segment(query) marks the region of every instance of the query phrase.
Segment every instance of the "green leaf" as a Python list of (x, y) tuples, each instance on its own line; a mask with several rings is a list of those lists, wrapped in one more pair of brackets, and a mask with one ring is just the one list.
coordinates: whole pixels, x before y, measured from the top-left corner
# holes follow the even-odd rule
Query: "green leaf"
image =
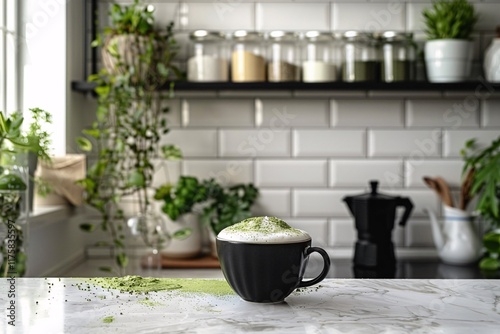
[(488, 251), (488, 252), (493, 253), (500, 253), (500, 233), (494, 232), (488, 232), (483, 238), (483, 244)]
[(130, 187), (143, 187), (145, 183), (144, 174), (136, 170), (129, 174), (129, 175), (127, 179), (127, 186)]
[(179, 240), (183, 240), (189, 237), (192, 233), (192, 232), (191, 228), (184, 228), (179, 230), (178, 230), (175, 232), (174, 232), (172, 237)]
[(181, 159), (183, 158), (182, 151), (177, 146), (171, 145), (164, 145), (166, 146), (162, 146), (161, 148), (164, 158), (172, 160), (176, 160)]
[(91, 232), (95, 230), (95, 225), (90, 223), (83, 223), (81, 224), (80, 225), (80, 229), (83, 231), (87, 232)]
[(92, 150), (92, 144), (87, 138), (83, 137), (77, 137), (76, 140), (79, 147), (84, 151), (88, 152)]
[(95, 138), (99, 138), (100, 134), (100, 130), (96, 129), (85, 129), (81, 131), (83, 132), (83, 133), (90, 136)]
[(128, 263), (128, 256), (124, 253), (119, 253), (118, 255), (117, 253), (116, 260), (119, 267), (123, 268), (127, 267)]
[(112, 268), (108, 266), (102, 266), (98, 268), (100, 269), (98, 270), (105, 272), (112, 272)]
[(491, 258), (484, 258), (480, 261), (479, 268), (486, 271), (495, 271), (499, 269), (500, 267), (500, 261), (499, 259)]

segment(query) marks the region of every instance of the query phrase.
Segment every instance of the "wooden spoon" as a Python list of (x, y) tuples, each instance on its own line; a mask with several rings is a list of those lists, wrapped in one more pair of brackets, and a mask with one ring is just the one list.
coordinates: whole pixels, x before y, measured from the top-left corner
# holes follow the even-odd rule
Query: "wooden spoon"
[(468, 172), (462, 183), (461, 187), (460, 198), (459, 208), (462, 210), (466, 210), (467, 206), (469, 203), (471, 199), (471, 191), (475, 169), (471, 168)]
[(452, 195), (449, 187), (446, 181), (441, 177), (436, 177), (435, 180), (439, 187), (440, 191), (442, 195), (443, 203), (450, 207), (454, 207), (454, 203)]

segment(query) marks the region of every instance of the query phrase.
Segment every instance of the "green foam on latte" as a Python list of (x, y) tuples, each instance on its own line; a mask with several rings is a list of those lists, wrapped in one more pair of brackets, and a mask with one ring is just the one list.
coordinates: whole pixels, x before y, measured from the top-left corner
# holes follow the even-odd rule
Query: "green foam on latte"
[(293, 228), (284, 221), (278, 218), (265, 216), (266, 217), (254, 217), (246, 219), (238, 223), (224, 229), (218, 234), (218, 238), (223, 240), (253, 243), (279, 243), (300, 242), (307, 241), (311, 239), (307, 232), (299, 229)]

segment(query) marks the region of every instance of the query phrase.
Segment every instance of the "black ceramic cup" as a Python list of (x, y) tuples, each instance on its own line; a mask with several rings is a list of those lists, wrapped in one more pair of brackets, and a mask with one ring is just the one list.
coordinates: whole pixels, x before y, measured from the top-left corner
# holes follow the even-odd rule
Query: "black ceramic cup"
[[(243, 299), (250, 302), (271, 303), (281, 302), (297, 288), (310, 286), (318, 283), (326, 277), (330, 267), (330, 258), (323, 248), (311, 247), (311, 239), (305, 241), (285, 243), (250, 243), (242, 241), (233, 241), (217, 238), (216, 243), (218, 255), (222, 270), (225, 277), (232, 289)], [(309, 256), (312, 252), (317, 252), (322, 255), (324, 262), (323, 270), (316, 278), (304, 281), (303, 278)]]

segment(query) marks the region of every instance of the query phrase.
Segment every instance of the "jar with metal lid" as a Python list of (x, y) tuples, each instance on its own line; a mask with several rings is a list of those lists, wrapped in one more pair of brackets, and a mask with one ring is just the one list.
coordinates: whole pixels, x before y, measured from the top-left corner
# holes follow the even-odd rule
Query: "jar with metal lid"
[(265, 42), (263, 34), (256, 32), (250, 32), (241, 30), (234, 32), (232, 39), (233, 41), (231, 59), (231, 76), (233, 82), (257, 82), (266, 80), (266, 50), (264, 42)]
[(343, 39), (343, 52), (342, 75), (342, 79), (347, 82), (370, 81), (377, 81), (380, 76), (380, 60), (377, 39), (371, 34), (352, 31), (344, 32)]
[(335, 37), (330, 33), (314, 31), (307, 31), (304, 36), (304, 41), (302, 45), (302, 78), (303, 82), (323, 82), (336, 81), (338, 77), (338, 69), (340, 58), (338, 43), (336, 41)]
[(190, 45), (189, 58), (187, 62), (187, 73), (188, 81), (201, 82), (215, 82), (228, 81), (229, 77), (229, 45), (222, 33), (203, 30), (197, 30), (190, 34)]
[(299, 54), (300, 50), (297, 41), (296, 34), (290, 32), (278, 31), (273, 31), (269, 34), (268, 41), (268, 52), (267, 75), (268, 81), (273, 82), (296, 81), (300, 80)]
[(385, 82), (404, 81), (415, 80), (416, 66), (416, 46), (413, 40), (413, 33), (402, 33), (391, 31), (386, 31), (380, 35), (382, 56), (381, 65), (381, 80)]

